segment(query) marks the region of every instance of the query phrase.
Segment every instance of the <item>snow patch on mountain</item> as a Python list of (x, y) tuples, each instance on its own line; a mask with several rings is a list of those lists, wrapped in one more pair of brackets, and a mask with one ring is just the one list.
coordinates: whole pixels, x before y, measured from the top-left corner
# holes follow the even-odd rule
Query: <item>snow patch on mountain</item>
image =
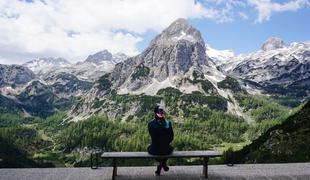
[(235, 55), (236, 54), (232, 51), (234, 50), (219, 50), (212, 48), (209, 44), (205, 44), (206, 50), (206, 55), (210, 57), (214, 62), (215, 60), (215, 63), (219, 65), (225, 63), (229, 62)]
[(195, 42), (195, 38), (191, 35), (187, 34), (183, 31), (182, 30), (178, 36), (171, 37), (173, 38), (171, 39), (178, 41), (182, 40), (186, 40), (191, 42)]
[(35, 59), (24, 64), (22, 65), (26, 67), (27, 67), (31, 70), (36, 74), (42, 74), (54, 69), (68, 67), (72, 65), (70, 62), (62, 58), (57, 58), (50, 57), (46, 58), (43, 58)]
[(154, 96), (160, 89), (163, 89), (169, 87), (174, 87), (175, 89), (176, 85), (174, 83), (175, 79), (179, 77), (174, 76), (173, 77), (169, 77), (163, 81), (161, 82), (154, 78), (152, 78), (152, 82), (148, 85), (135, 91), (130, 90), (129, 91), (127, 87), (120, 87), (120, 89), (118, 92), (118, 94), (136, 94), (134, 95), (143, 94), (150, 95)]

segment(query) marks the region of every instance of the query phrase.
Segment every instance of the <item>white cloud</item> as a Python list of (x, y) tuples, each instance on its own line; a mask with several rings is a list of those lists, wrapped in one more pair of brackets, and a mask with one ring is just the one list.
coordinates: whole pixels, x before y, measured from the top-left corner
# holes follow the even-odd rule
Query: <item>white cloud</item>
[(246, 5), (247, 7), (247, 1), (245, 0), (205, 0), (204, 3), (207, 7), (211, 7), (214, 6), (215, 15), (217, 22), (222, 23), (232, 22), (236, 19), (240, 19), (240, 17), (245, 20), (247, 16), (247, 15), (245, 12), (241, 11)]
[(310, 7), (310, 1), (308, 0), (296, 0), (290, 1), (283, 3), (272, 2), (271, 0), (248, 0), (248, 3), (255, 6), (255, 7), (258, 12), (258, 16), (256, 21), (260, 23), (264, 21), (269, 20), (272, 14), (272, 13), (277, 12), (292, 11), (296, 11), (299, 9), (307, 7)]
[(218, 7), (214, 10), (216, 11), (215, 15), (220, 17), (216, 18), (220, 22), (230, 22), (240, 18), (244, 20), (247, 20), (251, 18), (251, 11), (254, 7), (257, 12), (257, 17), (255, 21), (261, 23), (265, 21), (269, 20), (273, 13), (279, 12), (292, 11), (296, 11), (302, 8), (306, 8), (310, 7), (310, 0), (288, 0), (277, 2), (274, 0), (204, 0), (206, 6), (213, 6), (211, 5)]
[(241, 18), (241, 19), (245, 20), (249, 19), (248, 15), (246, 13), (242, 12), (238, 12), (238, 13)]
[(258, 13), (257, 22), (262, 22), (269, 19), (273, 12), (294, 11), (309, 5), (309, 0), (296, 0), (280, 4), (267, 0), (167, 0), (34, 0), (30, 4), (25, 1), (9, 0), (0, 0), (0, 63), (22, 63), (36, 57), (54, 56), (63, 57), (73, 62), (84, 60), (88, 55), (104, 49), (109, 49), (112, 53), (123, 52), (129, 55), (134, 55), (138, 53), (137, 44), (142, 41), (145, 34), (150, 31), (159, 32), (169, 25), (174, 20), (181, 17), (186, 18), (204, 18), (213, 20), (221, 23), (234, 21), (237, 18), (250, 19), (249, 12), (249, 5), (257, 9)]
[(216, 13), (211, 9), (207, 9), (202, 5), (194, 0), (86, 0), (35, 0), (30, 3), (23, 1), (0, 0), (0, 59), (5, 60), (9, 60), (22, 63), (32, 58), (42, 56), (60, 56), (68, 59), (72, 61), (81, 61), (88, 55), (103, 49), (107, 49), (114, 53), (119, 51), (131, 55), (138, 54), (137, 43), (141, 41), (143, 34), (150, 30), (158, 32), (167, 26), (174, 20), (180, 17), (189, 18), (214, 18)]

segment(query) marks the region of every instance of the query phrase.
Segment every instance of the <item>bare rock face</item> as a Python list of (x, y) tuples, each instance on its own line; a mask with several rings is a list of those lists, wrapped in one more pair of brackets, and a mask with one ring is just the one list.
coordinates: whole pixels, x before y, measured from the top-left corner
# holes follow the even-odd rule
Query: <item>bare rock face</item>
[(154, 79), (160, 82), (162, 82), (170, 76), (184, 75), (192, 67), (201, 71), (203, 65), (207, 65), (207, 60), (206, 58), (204, 41), (199, 31), (193, 27), (184, 19), (179, 19), (174, 22), (166, 29), (152, 40), (148, 48), (147, 48), (139, 55), (131, 58), (121, 63), (117, 64), (114, 70), (111, 74), (111, 82), (117, 87), (124, 86), (130, 90), (136, 90), (146, 85), (151, 83)]
[(279, 38), (275, 37), (272, 37), (270, 38), (263, 44), (261, 49), (264, 51), (274, 50), (277, 49), (285, 47), (285, 44), (283, 40)]
[(25, 67), (18, 65), (4, 65), (0, 64), (0, 87), (3, 86), (10, 85), (8, 86), (15, 85), (23, 85), (35, 78), (35, 76), (33, 72), (29, 69), (26, 67)]
[(91, 64), (91, 62), (96, 64), (100, 64), (103, 61), (111, 61), (113, 57), (111, 53), (107, 50), (103, 50), (103, 51), (98, 52), (92, 55), (89, 55), (85, 61), (86, 62), (90, 62)]
[(130, 57), (125, 54), (120, 52), (113, 54), (107, 50), (106, 49), (101, 51), (100, 51), (92, 55), (89, 55), (85, 61), (83, 62), (86, 63), (94, 63), (96, 65), (102, 65), (104, 61), (105, 62), (109, 62), (114, 65), (115, 64), (123, 61), (129, 58)]

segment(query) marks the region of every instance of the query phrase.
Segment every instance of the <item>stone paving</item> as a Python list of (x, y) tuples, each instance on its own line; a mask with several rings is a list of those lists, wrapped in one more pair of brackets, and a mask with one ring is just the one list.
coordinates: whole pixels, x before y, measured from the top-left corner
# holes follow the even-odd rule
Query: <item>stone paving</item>
[[(214, 180), (255, 180), (310, 180), (310, 163), (293, 163), (289, 164), (257, 164), (235, 165), (231, 167), (224, 165), (209, 165), (209, 180)], [(111, 179), (112, 169), (111, 167), (102, 167), (95, 170), (88, 168), (48, 168), (44, 169), (40, 168), (26, 169), (0, 169), (0, 180), (84, 180)], [(144, 179), (151, 180), (151, 179), (158, 180), (158, 179), (165, 180), (173, 180), (171, 179), (180, 180), (187, 179), (189, 180), (204, 179), (202, 172), (202, 166), (172, 166), (168, 172), (163, 172), (161, 176), (154, 176), (155, 167), (118, 167), (118, 175), (116, 179), (123, 180), (131, 179), (140, 180)]]

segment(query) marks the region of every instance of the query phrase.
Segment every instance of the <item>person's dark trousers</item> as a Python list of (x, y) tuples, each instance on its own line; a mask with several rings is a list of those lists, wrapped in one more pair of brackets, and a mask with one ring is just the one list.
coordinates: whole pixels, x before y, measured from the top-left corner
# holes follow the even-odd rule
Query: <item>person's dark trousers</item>
[(159, 162), (160, 165), (166, 165), (166, 163), (168, 159), (166, 158), (155, 158), (155, 160)]

